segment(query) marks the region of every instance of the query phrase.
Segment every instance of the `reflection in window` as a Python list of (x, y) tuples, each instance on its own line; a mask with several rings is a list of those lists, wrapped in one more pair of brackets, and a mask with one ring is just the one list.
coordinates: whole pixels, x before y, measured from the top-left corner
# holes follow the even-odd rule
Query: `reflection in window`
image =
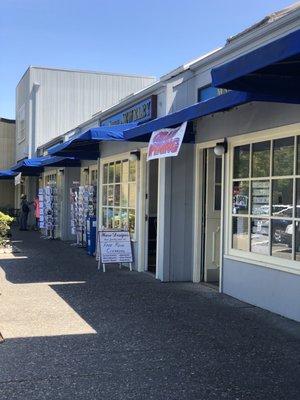
[(256, 218), (251, 220), (251, 251), (255, 253), (268, 255), (269, 253), (269, 220), (265, 219), (256, 219)]
[(114, 183), (114, 163), (110, 163), (109, 166), (109, 177), (108, 182), (110, 183)]
[(295, 224), (295, 259), (298, 261), (300, 261), (300, 222), (298, 221), (296, 221)]
[(129, 191), (128, 202), (128, 206), (131, 208), (135, 208), (136, 198), (136, 194), (135, 185), (134, 183), (130, 183), (129, 186)]
[(273, 219), (272, 222), (272, 255), (278, 257), (287, 259), (291, 259), (292, 251), (293, 224), (291, 220), (281, 220)]
[(222, 195), (221, 190), (221, 185), (219, 184), (215, 184), (215, 191), (214, 206), (214, 210), (216, 211), (220, 211), (221, 209), (221, 199)]
[(120, 204), (120, 189), (121, 185), (120, 184), (116, 184), (115, 186), (114, 199), (114, 206), (119, 206)]
[(126, 183), (127, 181), (128, 183), (128, 173), (129, 175), (128, 168), (128, 162), (127, 160), (122, 162), (122, 182)]
[(297, 174), (300, 175), (300, 136), (298, 136), (297, 139), (297, 156), (296, 171)]
[(296, 215), (294, 215), (298, 218), (300, 218), (300, 178), (297, 178), (296, 181)]
[(221, 184), (222, 178), (222, 157), (215, 156), (215, 183)]
[(104, 208), (103, 206), (102, 213), (102, 224), (105, 228), (107, 225), (107, 208)]
[(98, 174), (96, 173), (99, 171), (95, 170), (92, 170), (91, 173), (91, 186), (92, 184), (95, 188), (97, 185), (97, 178)]
[(128, 214), (127, 209), (121, 209), (121, 216), (120, 214), (121, 222), (121, 227), (122, 229), (126, 229), (128, 226)]
[(247, 251), (249, 250), (249, 246), (248, 225), (248, 220), (247, 218), (239, 217), (233, 217), (232, 220), (232, 246), (234, 249)]
[(248, 214), (249, 198), (249, 185), (248, 181), (235, 181), (237, 182), (233, 182), (233, 198), (232, 213), (235, 214)]
[[(288, 260), (295, 260), (300, 261), (300, 136), (268, 140), (241, 146), (233, 147), (233, 170), (232, 179), (233, 189), (232, 224), (232, 247), (240, 249), (244, 247), (246, 251), (280, 258)], [(242, 200), (248, 196), (248, 185), (251, 205)], [(249, 230), (249, 245), (247, 248), (247, 226)], [(251, 167), (251, 177), (248, 174), (249, 163)]]
[(245, 178), (249, 177), (249, 165), (250, 149), (250, 145), (244, 145), (242, 146), (238, 146), (234, 148), (234, 178), (236, 179), (241, 178)]
[(251, 200), (252, 209), (251, 207), (251, 213), (255, 215), (267, 215), (269, 214), (269, 210), (270, 188), (270, 182), (265, 180), (261, 181), (252, 181)]
[(119, 161), (120, 162), (116, 162), (115, 167), (115, 182), (118, 183), (121, 181), (121, 162)]
[(113, 224), (114, 215), (113, 208), (108, 208), (108, 223), (107, 227), (111, 229), (112, 228), (114, 227)]
[(130, 232), (134, 232), (135, 226), (135, 210), (131, 209), (130, 211), (129, 209), (129, 215), (128, 219), (129, 227)]
[(127, 207), (128, 205), (128, 185), (129, 184), (125, 183), (123, 185), (122, 183), (121, 190), (121, 206), (123, 207)]
[(107, 186), (103, 186), (102, 195), (102, 203), (103, 205), (107, 205)]
[(113, 185), (109, 185), (108, 188), (108, 205), (113, 205), (114, 201), (114, 187)]
[(222, 179), (222, 158), (220, 157), (216, 157), (215, 160), (215, 167), (214, 194), (214, 210), (216, 211), (220, 211), (221, 209), (221, 199), (222, 193), (221, 189), (222, 185), (221, 183)]
[(131, 182), (135, 182), (136, 178), (136, 163), (134, 161), (130, 161), (129, 164), (129, 181)]
[(272, 215), (280, 217), (293, 217), (293, 179), (277, 179), (273, 180), (272, 187)]
[(294, 165), (294, 137), (285, 138), (274, 140), (273, 149), (274, 147), (273, 154), (273, 176), (293, 175)]
[(105, 164), (103, 170), (103, 183), (105, 183), (105, 185), (108, 181), (108, 164)]
[(266, 142), (254, 143), (252, 147), (252, 177), (265, 177), (269, 176), (270, 172), (270, 142), (268, 141)]
[(114, 208), (114, 228), (119, 228), (121, 227), (120, 214), (120, 209), (118, 208)]
[(135, 218), (136, 196), (136, 162), (129, 162), (127, 159), (122, 161), (111, 162), (103, 165), (102, 203), (102, 225), (107, 228), (125, 229), (129, 228), (130, 232), (134, 234), (135, 228)]

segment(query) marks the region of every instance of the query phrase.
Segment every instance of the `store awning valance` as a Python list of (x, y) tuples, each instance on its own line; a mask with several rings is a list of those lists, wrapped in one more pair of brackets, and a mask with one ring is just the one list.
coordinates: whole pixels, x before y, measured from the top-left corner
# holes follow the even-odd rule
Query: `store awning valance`
[(292, 95), (300, 91), (300, 29), (285, 36), (254, 50), (212, 70), (212, 81), (214, 86), (230, 89), (244, 91), (266, 93), (283, 93)]
[(48, 156), (47, 159), (43, 160), (41, 164), (42, 164), (43, 167), (51, 166), (52, 167), (77, 167), (81, 165), (81, 163), (79, 159), (72, 157), (49, 156)]
[(47, 156), (36, 157), (22, 160), (10, 169), (14, 172), (21, 172), (25, 175), (37, 175), (43, 171), (45, 166), (46, 167), (48, 166), (59, 167), (69, 166), (68, 167), (74, 166), (72, 167), (80, 166), (80, 161), (72, 157), (61, 157), (51, 156), (47, 155)]
[(17, 174), (18, 173), (11, 170), (0, 170), (0, 180), (5, 180), (14, 179), (14, 178)]
[(11, 170), (15, 172), (22, 172), (22, 174), (27, 175), (37, 175), (43, 171), (43, 168), (41, 164), (42, 159), (45, 159), (45, 157), (34, 157), (36, 158), (31, 158), (22, 160), (12, 167)]
[[(191, 121), (204, 116), (219, 112), (228, 110), (232, 108), (249, 102), (258, 101), (271, 101), (286, 102), (287, 99), (277, 96), (277, 97), (269, 95), (253, 94), (245, 92), (233, 91), (229, 91), (229, 92), (208, 100), (200, 102), (176, 112), (151, 121), (138, 126), (135, 128), (125, 131), (125, 139), (128, 140), (143, 141), (147, 142), (152, 132), (156, 130), (175, 126), (187, 121)], [(187, 131), (184, 138), (184, 142), (192, 142), (194, 139), (194, 135)]]
[(99, 142), (106, 141), (124, 141), (124, 131), (137, 126), (137, 123), (130, 123), (128, 124), (124, 124), (109, 126), (100, 126), (96, 128), (93, 128), (83, 133), (77, 135), (65, 142), (51, 147), (48, 151), (49, 154), (61, 156), (72, 156), (81, 159), (93, 160), (99, 158)]

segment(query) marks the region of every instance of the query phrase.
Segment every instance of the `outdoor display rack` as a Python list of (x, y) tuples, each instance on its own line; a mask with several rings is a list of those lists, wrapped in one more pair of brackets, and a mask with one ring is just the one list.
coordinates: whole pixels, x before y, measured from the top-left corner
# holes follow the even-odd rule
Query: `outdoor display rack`
[(59, 216), (58, 195), (57, 186), (55, 182), (50, 182), (49, 185), (39, 189), (39, 197), (40, 213), (39, 226), (44, 232), (45, 238), (54, 239), (56, 238), (58, 233), (59, 227)]

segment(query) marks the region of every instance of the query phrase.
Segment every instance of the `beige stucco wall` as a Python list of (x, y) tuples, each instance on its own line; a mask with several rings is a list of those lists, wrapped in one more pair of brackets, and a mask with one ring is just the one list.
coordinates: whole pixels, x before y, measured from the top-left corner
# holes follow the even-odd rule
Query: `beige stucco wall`
[[(15, 162), (15, 121), (6, 119), (0, 118), (0, 169), (9, 169)], [(14, 180), (0, 180), (0, 208), (14, 208), (14, 195), (15, 189), (14, 184)]]

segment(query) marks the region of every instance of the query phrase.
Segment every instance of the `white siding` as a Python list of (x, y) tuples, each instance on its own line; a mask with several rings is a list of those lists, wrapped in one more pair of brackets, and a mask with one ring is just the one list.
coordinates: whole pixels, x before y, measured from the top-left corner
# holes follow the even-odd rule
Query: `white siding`
[[(31, 140), (25, 140), (18, 145), (17, 158), (21, 159), (30, 154), (28, 147), (32, 148), (31, 155), (35, 153), (36, 149), (49, 141), (70, 130), (92, 117), (93, 114), (102, 109), (106, 109), (131, 93), (138, 91), (154, 82), (154, 78), (101, 73), (62, 70), (32, 67), (24, 75), (17, 88), (17, 98), (16, 115), (18, 120), (18, 110), (24, 103), (26, 110), (26, 139), (31, 131), (33, 136)], [(34, 84), (39, 84), (35, 91)]]
[(193, 104), (197, 101), (197, 92), (198, 88), (211, 84), (211, 69), (219, 65), (223, 64), (266, 44), (271, 42), (300, 28), (300, 19), (290, 15), (283, 19), (257, 29), (225, 46), (219, 50), (203, 58), (201, 61), (189, 64), (187, 70), (179, 74), (174, 78), (169, 80), (168, 85), (170, 85), (171, 95), (169, 100), (171, 113)]
[[(30, 95), (29, 90), (30, 90), (29, 81), (29, 70), (27, 70), (23, 76), (16, 89), (16, 151), (15, 155), (16, 161), (18, 161), (28, 156), (28, 142), (29, 120), (29, 99)], [(25, 139), (20, 141), (18, 138), (19, 121), (18, 120), (18, 113), (20, 109), (24, 104), (25, 108), (25, 118), (26, 122), (25, 127)]]

